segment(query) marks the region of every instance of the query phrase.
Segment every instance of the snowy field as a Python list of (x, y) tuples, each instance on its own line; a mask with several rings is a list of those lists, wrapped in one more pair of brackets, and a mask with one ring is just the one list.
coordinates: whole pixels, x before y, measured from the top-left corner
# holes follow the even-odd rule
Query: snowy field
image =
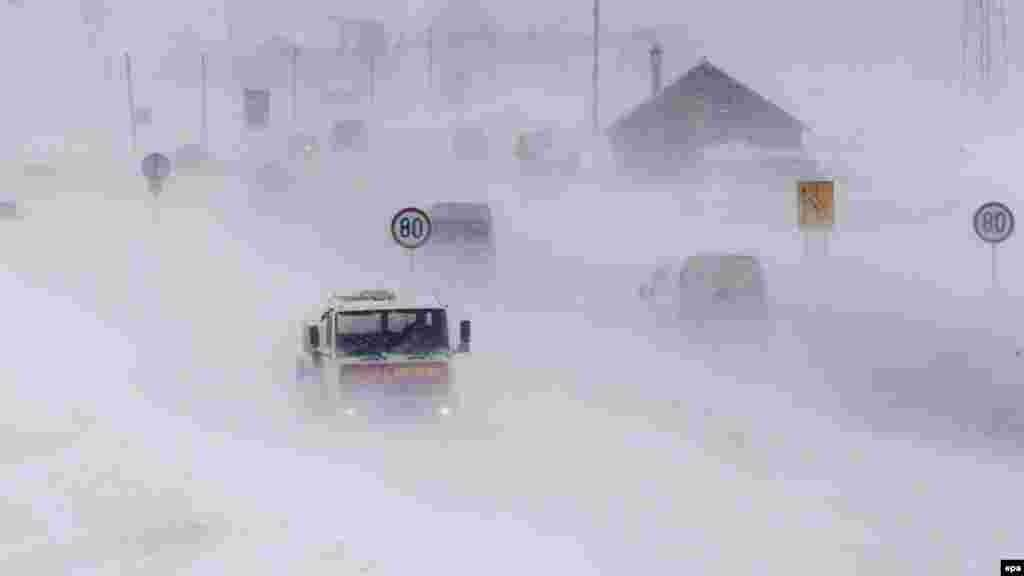
[[(631, 190), (618, 183), (530, 186), (411, 164), (400, 173), (382, 163), (361, 165), (357, 181), (341, 169), (298, 179), (290, 190), (257, 192), (236, 174), (182, 177), (168, 185), (155, 218), (143, 186), (129, 176), (103, 175), (26, 201), (27, 219), (3, 226), (3, 293), (9, 305), (4, 334), (3, 556), (6, 572), (64, 574), (378, 573), (383, 574), (817, 574), (825, 567), (838, 574), (986, 574), (1001, 557), (1021, 555), (1021, 424), (994, 426), (995, 411), (1020, 407), (1022, 374), (1013, 319), (1022, 279), (1008, 268), (999, 298), (986, 296), (986, 255), (966, 233), (966, 205), (923, 221), (905, 222), (932, 243), (910, 244), (896, 224), (837, 234), (828, 259), (803, 258), (799, 236), (783, 224), (723, 229), (658, 191)], [(425, 200), (487, 198), (496, 206), (502, 281), (492, 307), (453, 301), (456, 316), (474, 320), (476, 345), (463, 385), (470, 410), (454, 438), (445, 443), (429, 431), (344, 433), (306, 417), (289, 392), (298, 317), (329, 288), (407, 281), (406, 262), (387, 237), (386, 221), (395, 209)], [(778, 321), (769, 337), (727, 333), (720, 343), (656, 328), (638, 306), (633, 292), (656, 260), (711, 248), (754, 250), (767, 264)]]

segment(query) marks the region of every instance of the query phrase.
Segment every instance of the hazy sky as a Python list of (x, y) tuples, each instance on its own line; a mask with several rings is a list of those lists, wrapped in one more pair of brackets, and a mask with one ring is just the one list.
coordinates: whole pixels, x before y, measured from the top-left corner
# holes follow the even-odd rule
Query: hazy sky
[[(601, 9), (604, 27), (626, 30), (638, 25), (663, 24), (685, 26), (690, 37), (708, 45), (709, 50), (741, 52), (752, 61), (785, 53), (790, 59), (803, 55), (814, 60), (930, 60), (958, 65), (960, 6), (959, 0), (908, 0), (900, 2), (872, 0), (820, 2), (811, 0), (777, 0), (769, 3), (746, 0), (720, 0), (709, 3), (681, 3), (663, 0), (603, 0)], [(254, 29), (320, 33), (328, 14), (353, 17), (377, 17), (387, 19), (396, 28), (420, 28), (446, 3), (439, 0), (364, 0), (357, 2), (302, 0), (251, 2), (238, 1), (186, 0), (172, 2), (105, 0), (113, 15), (108, 25), (108, 40), (117, 45), (167, 44), (171, 32), (189, 25), (212, 37), (223, 33), (223, 10), (236, 14)], [(563, 22), (569, 27), (588, 31), (592, 24), (592, 1), (480, 0), (481, 4), (506, 26), (522, 29), (533, 23)], [(51, 0), (27, 4), (21, 9), (4, 6), (2, 19), (15, 24), (10, 15), (34, 13), (47, 16), (29, 27), (48, 26), (48, 43), (56, 38), (70, 39), (66, 33), (57, 34), (52, 22), (77, 18), (80, 0)], [(19, 42), (6, 34), (3, 44)], [(54, 17), (60, 11), (66, 11), (68, 18)]]
[[(951, 87), (959, 76), (960, 58), (959, 24), (961, 3), (957, 0), (887, 2), (883, 0), (848, 2), (720, 0), (712, 3), (681, 3), (662, 0), (602, 0), (603, 23), (609, 28), (626, 30), (635, 25), (677, 25), (686, 42), (666, 37), (665, 69), (667, 81), (690, 66), (698, 56), (705, 55), (743, 81), (815, 124), (863, 105), (866, 97), (883, 106), (871, 115), (901, 112), (916, 99), (933, 99), (934, 88)], [(74, 77), (93, 64), (71, 65), (76, 58), (92, 58), (82, 51), (86, 36), (78, 25), (80, 0), (39, 0), (19, 8), (3, 5), (0, 21), (0, 61), (10, 78), (24, 77), (26, 97), (39, 105), (40, 82), (77, 82)], [(302, 33), (329, 43), (335, 32), (326, 15), (385, 18), (396, 29), (421, 29), (444, 4), (438, 0), (365, 0), (358, 2), (315, 0), (252, 2), (232, 0), (225, 9), (243, 14), (253, 36)], [(149, 0), (105, 0), (112, 11), (103, 49), (110, 53), (161, 54), (173, 44), (173, 37), (187, 25), (213, 38), (223, 34), (223, 1), (189, 0), (168, 3)], [(566, 22), (570, 27), (586, 31), (591, 25), (592, 1), (482, 0), (483, 6), (508, 27), (522, 29), (532, 23)], [(1010, 16), (1010, 53), (1016, 52), (1013, 12)], [(53, 89), (54, 107), (61, 91)], [(55, 71), (52, 75), (39, 75), (39, 70)], [(686, 44), (685, 51), (670, 44)]]

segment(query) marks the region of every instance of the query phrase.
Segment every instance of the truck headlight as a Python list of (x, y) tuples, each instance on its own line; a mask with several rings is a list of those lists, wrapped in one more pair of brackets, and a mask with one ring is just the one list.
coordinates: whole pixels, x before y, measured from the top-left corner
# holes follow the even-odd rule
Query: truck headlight
[(439, 410), (439, 414), (442, 416), (446, 416), (450, 415), (451, 411), (449, 407), (447, 406), (441, 406)]
[(355, 416), (356, 412), (354, 408), (349, 407), (344, 410), (345, 417), (346, 416), (351, 417)]

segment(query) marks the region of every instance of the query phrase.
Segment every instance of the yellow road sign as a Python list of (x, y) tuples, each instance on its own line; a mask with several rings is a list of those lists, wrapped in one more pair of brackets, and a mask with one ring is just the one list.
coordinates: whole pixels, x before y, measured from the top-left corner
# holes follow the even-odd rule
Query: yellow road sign
[(813, 181), (799, 181), (798, 186), (798, 222), (800, 228), (833, 228), (835, 221), (835, 189), (834, 182), (830, 180), (817, 180)]

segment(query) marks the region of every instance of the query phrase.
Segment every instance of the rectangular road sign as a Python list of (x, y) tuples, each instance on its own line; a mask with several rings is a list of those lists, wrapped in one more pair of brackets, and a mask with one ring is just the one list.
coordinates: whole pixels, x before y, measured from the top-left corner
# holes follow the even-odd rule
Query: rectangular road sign
[(250, 89), (245, 89), (243, 97), (244, 99), (244, 113), (246, 126), (250, 129), (262, 129), (268, 127), (270, 118), (270, 93), (268, 90)]
[(833, 180), (815, 180), (811, 181), (799, 181), (797, 188), (798, 216), (798, 224), (801, 229), (813, 228), (818, 229), (824, 228), (829, 229), (833, 228), (835, 223), (835, 186)]

